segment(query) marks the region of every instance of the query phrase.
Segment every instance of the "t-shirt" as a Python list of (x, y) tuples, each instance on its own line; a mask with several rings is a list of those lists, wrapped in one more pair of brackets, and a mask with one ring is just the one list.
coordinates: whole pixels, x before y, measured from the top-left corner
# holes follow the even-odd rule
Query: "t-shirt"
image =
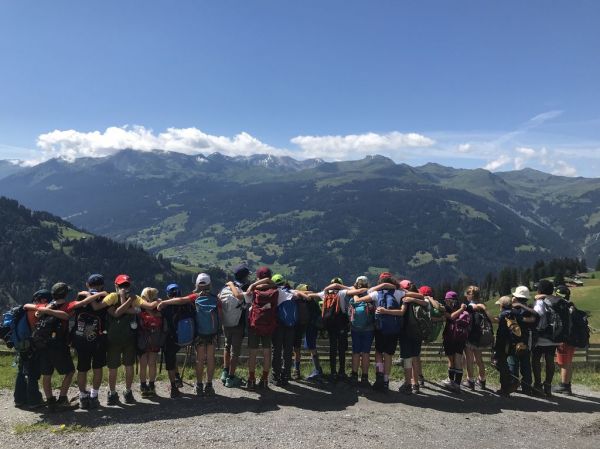
[[(399, 290), (394, 290), (393, 296), (398, 305), (401, 306), (403, 302), (403, 298), (405, 294), (404, 290), (403, 290), (397, 289)], [(376, 304), (379, 297), (379, 292), (377, 291), (373, 291), (368, 293), (369, 296), (374, 304)]]
[[(343, 289), (338, 291), (338, 297), (340, 309), (341, 312), (346, 313), (348, 309), (348, 305), (351, 298), (348, 294), (347, 296), (348, 291), (347, 289)], [(326, 294), (323, 290), (322, 292), (318, 293), (319, 298), (324, 299)]]
[[(27, 318), (31, 329), (34, 329), (40, 318), (44, 316), (51, 316), (46, 314), (39, 317), (35, 317), (36, 311), (27, 311)], [(68, 310), (72, 309), (72, 302), (66, 302), (56, 306), (52, 307), (53, 310), (57, 310), (65, 312), (71, 314)], [(68, 329), (68, 320), (60, 320), (61, 324), (61, 331), (66, 333)], [(51, 303), (45, 304), (36, 304), (37, 309), (48, 307)]]
[[(120, 303), (120, 299), (118, 293), (114, 292), (113, 292), (104, 297), (105, 298), (101, 301), (108, 306), (112, 306), (117, 305)], [(133, 300), (132, 305), (134, 307), (140, 307), (143, 302), (143, 300), (140, 296), (136, 295)]]
[[(283, 302), (288, 300), (292, 300), (294, 298), (295, 290), (291, 290), (287, 291), (280, 288), (278, 288), (278, 306)], [(253, 292), (248, 292), (250, 293), (244, 293), (245, 302), (251, 304), (253, 300), (254, 296)]]
[[(547, 305), (544, 304), (544, 299), (539, 299), (535, 301), (534, 310), (538, 314), (539, 318), (537, 329), (542, 331), (547, 328), (548, 322), (547, 324), (546, 309)], [(536, 346), (557, 346), (558, 343), (553, 342), (547, 338), (539, 336), (536, 342)], [(553, 305), (564, 299), (550, 295), (549, 294), (546, 298)]]
[[(238, 300), (233, 294), (232, 290), (226, 285), (221, 291), (219, 295), (220, 304), (223, 314), (223, 325), (226, 327), (244, 326), (244, 320), (242, 316), (244, 313), (247, 305), (245, 300)], [(240, 291), (243, 291), (241, 284), (236, 282), (236, 285)]]

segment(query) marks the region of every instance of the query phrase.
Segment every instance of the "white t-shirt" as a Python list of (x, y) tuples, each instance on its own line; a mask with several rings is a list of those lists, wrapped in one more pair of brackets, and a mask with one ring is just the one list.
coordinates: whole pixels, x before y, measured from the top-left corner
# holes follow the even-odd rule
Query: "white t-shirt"
[[(543, 299), (539, 299), (535, 301), (534, 310), (540, 317), (537, 328), (539, 330), (544, 330), (547, 326), (546, 307)], [(536, 345), (541, 347), (546, 346), (557, 346), (558, 344), (552, 341), (547, 338), (540, 336), (537, 340)], [(545, 297), (553, 305), (560, 301), (561, 298), (549, 295)]]
[[(398, 305), (402, 305), (403, 300), (402, 300), (406, 293), (402, 290), (395, 290), (393, 294), (395, 300), (397, 301)], [(368, 293), (368, 294), (374, 304), (378, 299), (378, 291), (373, 291)]]
[[(340, 311), (346, 313), (347, 309), (348, 303), (350, 299), (347, 294), (348, 290), (343, 289), (345, 290), (339, 290), (338, 293), (338, 297), (339, 301)], [(321, 292), (317, 295), (322, 299), (324, 299), (325, 295), (324, 291)]]
[[(280, 288), (278, 288), (278, 306), (283, 302), (288, 300), (292, 300), (294, 298), (295, 290), (287, 291), (283, 290)], [(244, 296), (246, 303), (251, 304), (253, 300), (253, 292), (248, 292), (250, 293), (244, 293)]]

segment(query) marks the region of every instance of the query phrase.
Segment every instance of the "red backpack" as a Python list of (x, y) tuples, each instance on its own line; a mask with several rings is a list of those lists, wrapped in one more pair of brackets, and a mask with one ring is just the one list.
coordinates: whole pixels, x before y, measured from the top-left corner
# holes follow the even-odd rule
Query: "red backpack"
[(139, 323), (137, 339), (138, 349), (143, 352), (159, 352), (165, 341), (166, 335), (163, 320), (160, 315), (154, 315), (143, 310), (139, 315)]
[(348, 316), (341, 310), (339, 294), (339, 291), (335, 290), (328, 290), (324, 296), (322, 308), (322, 316), (323, 324), (325, 328), (343, 329), (347, 327), (348, 323)]
[(253, 300), (249, 315), (249, 327), (257, 336), (271, 336), (277, 327), (277, 313), (278, 297), (279, 293), (278, 289), (270, 289), (268, 290), (254, 290), (253, 295)]

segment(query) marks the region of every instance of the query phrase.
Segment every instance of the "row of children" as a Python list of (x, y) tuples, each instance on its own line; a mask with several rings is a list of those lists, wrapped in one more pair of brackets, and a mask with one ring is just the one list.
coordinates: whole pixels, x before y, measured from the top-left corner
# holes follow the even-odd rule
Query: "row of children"
[[(317, 381), (323, 377), (317, 346), (318, 332), (326, 330), (329, 341), (330, 379), (335, 382), (345, 380), (362, 387), (371, 386), (368, 376), (372, 344), (375, 340), (375, 381), (372, 386), (376, 390), (388, 390), (393, 357), (399, 343), (404, 375), (400, 391), (407, 394), (418, 392), (424, 381), (421, 371), (420, 354), (423, 341), (435, 341), (444, 323), (443, 346), (449, 362), (448, 377), (442, 384), (451, 391), (461, 391), (463, 358), (469, 374), (464, 384), (474, 389), (473, 363), (479, 366), (478, 384), (485, 389), (485, 369), (481, 349), (494, 343), (492, 323), (484, 305), (479, 302), (479, 288), (468, 286), (463, 299), (456, 292), (447, 292), (443, 302), (436, 301), (429, 286), (418, 288), (408, 280), (399, 282), (389, 273), (381, 273), (377, 285), (371, 287), (366, 276), (359, 276), (353, 286), (347, 286), (337, 277), (321, 292), (315, 293), (304, 283), (292, 289), (283, 277), (262, 266), (256, 272), (256, 281), (251, 282), (249, 268), (242, 264), (234, 269), (232, 278), (217, 296), (212, 293), (210, 276), (205, 273), (198, 274), (193, 292), (184, 296), (176, 283), (166, 286), (166, 299), (160, 299), (157, 288), (144, 288), (139, 296), (132, 293), (129, 275), (116, 276), (114, 293), (105, 292), (103, 276), (95, 274), (88, 278), (87, 289), (77, 294), (77, 300), (68, 301), (70, 287), (62, 282), (35, 293), (33, 302), (5, 314), (5, 339), (15, 347), (20, 359), (15, 391), (15, 404), (37, 406), (43, 403), (38, 388), (40, 375), (48, 408), (71, 408), (67, 395), (75, 371), (70, 346), (77, 353), (77, 383), (79, 390), (79, 407), (84, 409), (97, 407), (104, 365), (108, 367), (108, 406), (120, 403), (116, 388), (118, 367), (125, 367), (125, 403), (133, 403), (134, 363), (139, 359), (141, 395), (146, 398), (154, 395), (159, 352), (169, 375), (171, 397), (179, 396), (182, 383), (177, 364), (177, 352), (184, 347), (195, 347), (196, 395), (214, 396), (215, 347), (217, 335), (222, 331), (225, 339), (221, 380), (226, 387), (268, 388), (269, 380), (284, 387), (292, 377), (299, 378), (302, 345), (310, 352), (314, 369), (307, 379)], [(501, 373), (501, 394), (507, 395), (514, 391), (520, 368), (523, 378), (520, 383), (525, 394), (541, 390), (549, 394), (554, 364), (548, 357), (556, 348), (558, 340), (568, 338), (569, 331), (559, 335), (550, 327), (558, 322), (550, 310), (557, 310), (553, 286), (541, 281), (534, 309), (520, 303), (530, 295), (526, 287), (517, 287), (513, 298), (498, 300), (502, 307), (494, 352), (494, 363)], [(236, 373), (246, 332), (248, 337), (248, 378), (245, 382)], [(63, 378), (58, 398), (53, 395), (51, 377), (55, 369)], [(349, 330), (352, 338), (351, 376), (346, 375), (346, 355)], [(539, 359), (546, 355), (546, 378), (542, 388)], [(527, 361), (531, 350), (535, 383), (532, 388)], [(262, 351), (262, 375), (256, 375), (258, 349)], [(88, 391), (87, 376), (92, 370), (92, 385)], [(570, 385), (568, 375), (560, 386)]]

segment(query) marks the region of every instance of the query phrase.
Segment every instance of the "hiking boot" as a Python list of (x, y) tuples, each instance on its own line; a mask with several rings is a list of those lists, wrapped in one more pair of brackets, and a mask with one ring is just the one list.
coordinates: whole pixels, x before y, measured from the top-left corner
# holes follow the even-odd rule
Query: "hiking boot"
[(91, 399), (89, 395), (83, 397), (79, 397), (79, 408), (83, 410), (86, 410), (91, 408)]
[(204, 396), (207, 397), (212, 397), (216, 394), (214, 389), (212, 383), (207, 383), (204, 388)]
[(418, 378), (418, 384), (421, 386), (419, 387), (424, 387), (425, 385), (425, 380), (423, 375), (419, 375)]
[(551, 384), (545, 383), (543, 385), (543, 391), (545, 396), (548, 397), (552, 397), (552, 388)]
[(146, 398), (150, 397), (150, 390), (148, 386), (146, 385), (142, 385), (140, 388), (142, 398)]
[(181, 396), (181, 393), (177, 386), (174, 383), (172, 386), (171, 384), (170, 394), (170, 398), (176, 398)]
[(255, 391), (257, 387), (256, 380), (254, 379), (248, 379), (246, 387), (247, 390), (251, 391)]
[(558, 385), (552, 388), (552, 392), (555, 393), (563, 394), (568, 395), (572, 395), (571, 386), (571, 384), (559, 383)]
[(359, 384), (357, 385), (361, 388), (367, 388), (371, 387), (371, 384), (369, 383), (368, 376), (361, 376), (361, 379)]
[(194, 388), (195, 394), (199, 397), (205, 396), (204, 395), (204, 391), (203, 384), (201, 383), (196, 383), (195, 390)]
[(97, 395), (96, 397), (90, 397), (90, 409), (95, 409), (99, 407), (100, 405), (99, 399)]
[(224, 386), (229, 376), (229, 370), (224, 368), (223, 368), (221, 372), (220, 379), (223, 384)]
[(414, 384), (410, 387), (412, 387), (412, 392), (416, 394), (420, 393), (420, 387), (418, 383), (416, 384)]
[(175, 376), (175, 386), (178, 388), (183, 388), (183, 381), (181, 378), (179, 373), (176, 373)]
[(72, 410), (78, 408), (78, 404), (71, 404), (67, 396), (59, 396), (59, 397), (56, 402), (56, 407), (57, 411), (61, 411)]
[(411, 395), (412, 393), (412, 388), (411, 384), (407, 383), (403, 383), (399, 388), (398, 391), (403, 394), (407, 395)]
[(533, 385), (533, 390), (535, 395), (536, 394), (542, 396), (544, 393), (542, 384), (537, 384), (537, 383)]
[(317, 369), (315, 369), (308, 375), (307, 380), (310, 381), (316, 381), (321, 379), (322, 375), (322, 371)]
[(152, 398), (157, 396), (155, 388), (155, 386), (153, 383), (148, 386), (148, 397)]
[(274, 371), (271, 374), (271, 382), (276, 384), (280, 381), (281, 377), (281, 374)]
[(301, 373), (299, 369), (295, 369), (292, 375), (293, 380), (301, 380), (302, 378)]
[(120, 403), (119, 396), (117, 392), (112, 393), (109, 391), (107, 395), (107, 405), (110, 406), (118, 405)]
[(481, 380), (483, 379), (478, 378), (476, 382), (476, 384), (480, 389), (485, 390), (486, 388), (486, 379)]
[(476, 386), (475, 380), (467, 379), (464, 382), (463, 380), (462, 386), (463, 386), (470, 389), (470, 390), (475, 391), (475, 384)]
[(47, 398), (46, 402), (46, 406), (47, 406), (49, 412), (55, 412), (57, 409), (57, 404), (56, 406), (57, 400), (54, 396)]
[(387, 392), (389, 389), (389, 381), (385, 381), (384, 379), (382, 388), (381, 390), (385, 392)]
[(353, 386), (357, 386), (358, 384), (358, 373), (352, 373), (348, 379), (349, 383)]
[(535, 394), (534, 390), (533, 389), (530, 385), (523, 385), (522, 383), (521, 388), (521, 393), (530, 396), (534, 396)]
[(234, 375), (227, 378), (225, 385), (225, 387), (230, 388), (236, 388), (241, 386), (243, 382), (240, 378)]
[(127, 390), (124, 390), (123, 395), (124, 393), (124, 400), (126, 404), (131, 404), (135, 403), (135, 399), (133, 395), (133, 393), (131, 389)]
[(377, 391), (383, 390), (384, 381), (383, 377), (384, 376), (379, 373), (378, 373), (375, 381), (372, 385), (372, 388)]
[(497, 394), (502, 397), (506, 398), (510, 398), (510, 391), (508, 391), (504, 389), (498, 389), (500, 390), (496, 390), (496, 394)]

